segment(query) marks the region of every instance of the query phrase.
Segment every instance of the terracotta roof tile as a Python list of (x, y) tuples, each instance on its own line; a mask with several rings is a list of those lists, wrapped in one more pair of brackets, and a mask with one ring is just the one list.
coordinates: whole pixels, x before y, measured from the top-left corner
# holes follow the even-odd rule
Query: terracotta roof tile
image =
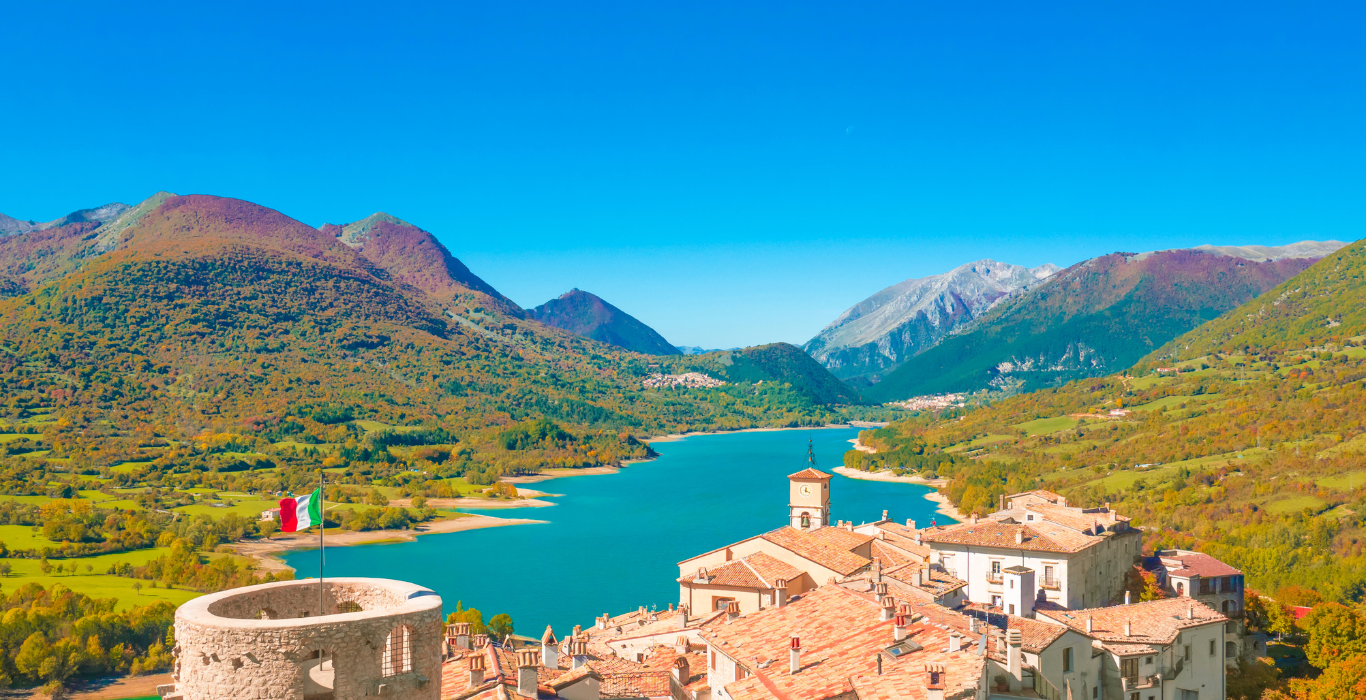
[(790, 527), (782, 527), (760, 536), (764, 539), (778, 545), (803, 557), (845, 576), (855, 573), (870, 564), (871, 560), (853, 552), (857, 548), (871, 541), (874, 537), (849, 531), (836, 527), (826, 526), (815, 530), (805, 531)]
[[(774, 588), (778, 580), (792, 581), (802, 577), (804, 571), (762, 552), (757, 552), (741, 559), (732, 561), (722, 565), (706, 569), (709, 584), (734, 587), (760, 589)], [(697, 573), (679, 578), (680, 583), (694, 583), (702, 572), (700, 568)]]
[[(914, 586), (934, 595), (942, 595), (965, 586), (967, 582), (956, 578), (927, 564), (921, 563), (911, 563), (895, 569), (883, 571), (883, 575), (905, 584)], [(928, 579), (925, 586), (920, 584), (919, 571), (923, 569), (928, 570)]]
[[(929, 529), (922, 532), (922, 541), (949, 544), (961, 544), (977, 546), (992, 546), (1010, 549), (1067, 553), (1077, 552), (1104, 541), (1103, 537), (1085, 535), (1063, 526), (1045, 521), (1026, 524), (1009, 523), (992, 520), (981, 520), (976, 523), (966, 523)], [(1016, 533), (1023, 533), (1023, 543), (1017, 543)]]
[[(892, 621), (880, 620), (880, 606), (869, 597), (828, 584), (795, 599), (786, 606), (768, 608), (735, 620), (714, 622), (701, 629), (704, 639), (739, 662), (752, 676), (726, 686), (727, 693), (735, 700), (779, 698), (786, 700), (821, 700), (865, 689), (871, 697), (923, 698), (926, 684), (923, 674), (926, 663), (944, 664), (948, 669), (948, 698), (957, 697), (963, 688), (977, 688), (986, 660), (968, 651), (947, 653), (948, 631), (926, 620), (909, 625), (909, 639), (922, 647), (896, 658), (883, 651), (894, 643)], [(788, 660), (790, 638), (796, 636), (802, 641), (801, 668), (791, 675)], [(877, 676), (878, 655), (883, 654), (883, 676)]]
[[(1060, 623), (1100, 641), (1109, 649), (1117, 651), (1123, 649), (1128, 653), (1147, 653), (1140, 649), (1149, 646), (1154, 648), (1172, 643), (1181, 630), (1213, 623), (1224, 623), (1227, 618), (1211, 608), (1190, 598), (1171, 598), (1133, 604), (1081, 610), (1036, 609), (1039, 614)], [(1092, 632), (1086, 632), (1086, 621), (1089, 617), (1093, 622)], [(1125, 635), (1124, 622), (1130, 623), (1130, 635)]]
[(833, 475), (813, 468), (808, 468), (788, 476), (789, 479), (831, 479)]
[(1021, 633), (1022, 649), (1030, 653), (1039, 654), (1056, 640), (1065, 634), (1068, 628), (1066, 626), (1015, 616), (1009, 616), (1008, 629), (1018, 629)]
[(1178, 554), (1164, 554), (1160, 551), (1157, 558), (1158, 562), (1169, 574), (1183, 577), (1196, 576), (1207, 578), (1242, 575), (1241, 571), (1211, 556), (1202, 553), (1182, 551)]

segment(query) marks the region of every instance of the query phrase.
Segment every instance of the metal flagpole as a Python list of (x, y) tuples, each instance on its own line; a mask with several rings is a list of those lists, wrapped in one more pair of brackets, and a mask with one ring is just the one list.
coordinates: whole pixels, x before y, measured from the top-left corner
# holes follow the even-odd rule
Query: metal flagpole
[(324, 504), (325, 480), (325, 471), (320, 469), (319, 509), (320, 517), (319, 527), (320, 547), (320, 565), (319, 586), (320, 616), (325, 615), (324, 594), (324, 582), (323, 584), (325, 562), (324, 551), (324, 539), (325, 521)]

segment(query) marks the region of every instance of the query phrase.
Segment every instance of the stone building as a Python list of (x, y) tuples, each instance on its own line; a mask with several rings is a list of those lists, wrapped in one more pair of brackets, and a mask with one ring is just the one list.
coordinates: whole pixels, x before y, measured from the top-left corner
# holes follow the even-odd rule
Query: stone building
[(321, 592), (317, 579), (262, 584), (204, 596), (185, 603), (176, 611), (173, 685), (158, 688), (167, 700), (238, 700), (246, 698), (304, 700), (356, 700), (373, 695), (403, 700), (437, 700), (441, 693), (442, 600), (433, 591), (411, 583), (375, 578), (328, 578)]

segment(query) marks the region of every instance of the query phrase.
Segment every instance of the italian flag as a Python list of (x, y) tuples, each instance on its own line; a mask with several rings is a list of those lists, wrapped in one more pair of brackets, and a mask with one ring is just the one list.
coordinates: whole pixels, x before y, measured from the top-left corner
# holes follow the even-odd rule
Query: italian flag
[(320, 488), (310, 494), (295, 498), (285, 498), (279, 502), (281, 526), (281, 530), (285, 532), (293, 532), (303, 530), (322, 523), (322, 515), (321, 511), (322, 495)]

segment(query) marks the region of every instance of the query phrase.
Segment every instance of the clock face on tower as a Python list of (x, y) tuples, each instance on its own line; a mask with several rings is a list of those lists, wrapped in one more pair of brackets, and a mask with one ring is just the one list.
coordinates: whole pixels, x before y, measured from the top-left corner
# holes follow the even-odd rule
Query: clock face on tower
[(801, 484), (798, 490), (801, 496), (810, 496), (812, 492), (812, 488), (810, 484)]

